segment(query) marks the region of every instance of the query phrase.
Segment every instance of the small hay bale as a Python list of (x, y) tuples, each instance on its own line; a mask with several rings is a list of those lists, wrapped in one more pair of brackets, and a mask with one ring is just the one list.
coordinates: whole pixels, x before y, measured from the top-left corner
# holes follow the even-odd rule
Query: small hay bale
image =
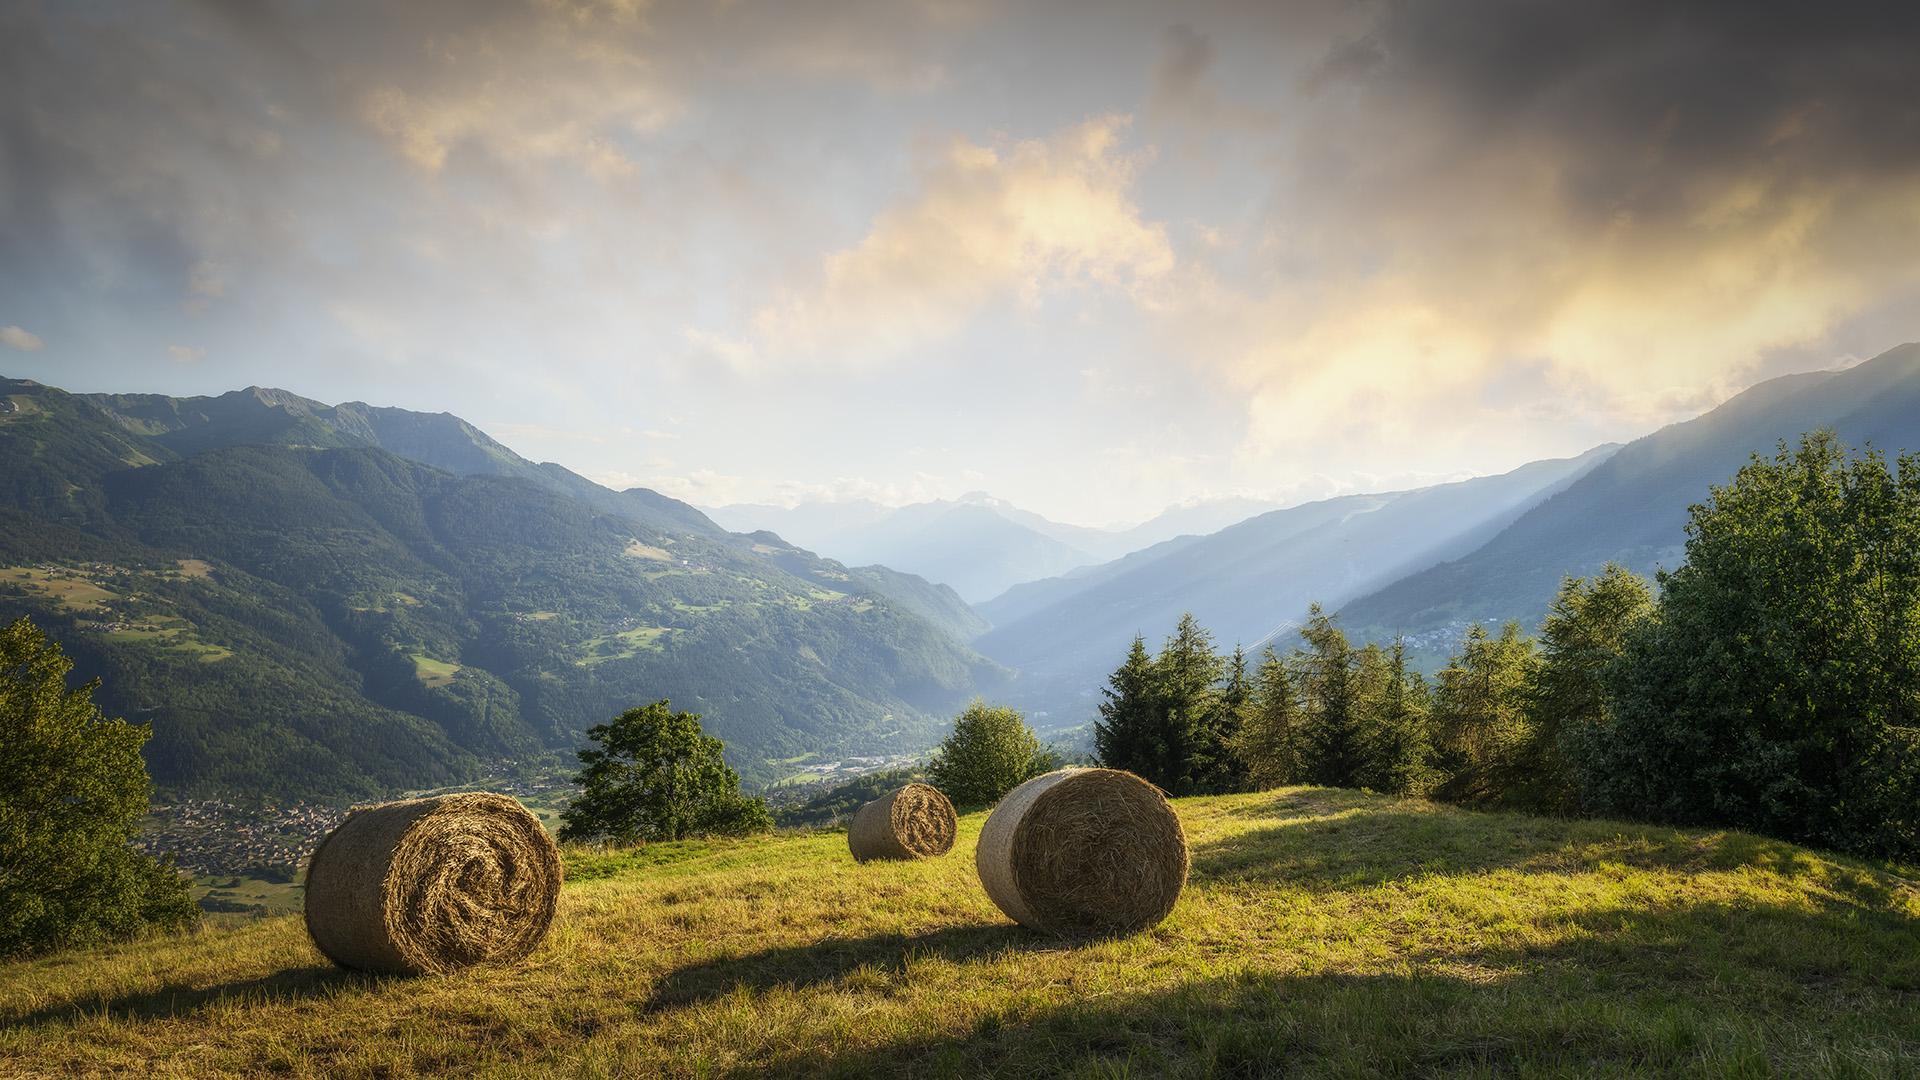
[(957, 826), (956, 812), (948, 798), (934, 787), (920, 783), (911, 783), (863, 806), (852, 818), (848, 831), (849, 848), (855, 860), (862, 863), (872, 859), (913, 859), (943, 855), (953, 847)]
[(1158, 788), (1129, 772), (1095, 768), (1066, 768), (1027, 781), (1008, 794), (991, 813), (979, 839), (975, 862), (984, 888), (1003, 912), (1024, 926), (1065, 936), (1127, 934), (1155, 926), (1170, 913), (1183, 889), (1189, 869), (1189, 847), (1177, 816)]
[(486, 961), (510, 962), (527, 956), (545, 936), (554, 915), (562, 874), (557, 847), (537, 818), (512, 797), (491, 793), (464, 793), (357, 808), (321, 842), (310, 859), (305, 896), (306, 925), (315, 944), (330, 960), (345, 968), (392, 973), (448, 972)]

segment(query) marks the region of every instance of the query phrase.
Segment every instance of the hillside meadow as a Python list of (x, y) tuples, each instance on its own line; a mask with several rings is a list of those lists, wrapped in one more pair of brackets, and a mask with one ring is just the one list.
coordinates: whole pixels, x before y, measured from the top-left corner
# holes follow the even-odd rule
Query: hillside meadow
[(1008, 924), (973, 876), (972, 849), (985, 815), (965, 816), (953, 855), (923, 863), (854, 865), (840, 833), (788, 833), (737, 841), (660, 844), (621, 853), (568, 852), (569, 879), (552, 936), (526, 965), (424, 979), (378, 978), (333, 970), (307, 943), (299, 918), (286, 917), (0, 966), (0, 1073), (11, 1076), (100, 1075), (401, 1077), (432, 1073), (490, 1076), (1075, 1076), (1090, 1077), (1614, 1075), (1920, 1077), (1920, 890), (1910, 870), (1841, 859), (1748, 835), (1478, 813), (1342, 790), (1293, 788), (1263, 794), (1177, 800), (1195, 855), (1189, 890), (1167, 923), (1133, 938), (1070, 945)]

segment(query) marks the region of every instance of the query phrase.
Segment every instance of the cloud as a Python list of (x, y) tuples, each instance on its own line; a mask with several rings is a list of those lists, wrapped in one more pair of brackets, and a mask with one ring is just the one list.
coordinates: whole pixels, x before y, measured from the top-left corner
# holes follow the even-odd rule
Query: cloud
[[(1578, 440), (1637, 433), (1708, 407), (1772, 370), (1773, 356), (1796, 355), (1883, 299), (1920, 285), (1920, 73), (1907, 56), (1920, 31), (1920, 11), (1859, 4), (1831, 6), (1630, 3), (1565, 10), (1509, 0), (1428, 2), (1376, 4), (1371, 27), (1333, 43), (1299, 83), (1311, 107), (1273, 154), (1270, 203), (1252, 240), (1260, 264), (1251, 272), (1192, 265), (1172, 293), (1184, 299), (1162, 328), (1165, 345), (1213, 358), (1202, 365), (1248, 402), (1247, 458), (1323, 466), (1336, 453), (1361, 470), (1422, 458), (1490, 469)], [(1174, 35), (1157, 78), (1163, 96), (1200, 86), (1213, 58), (1203, 42)], [(1496, 391), (1517, 372), (1532, 373), (1528, 398)]]
[(0, 326), (0, 343), (18, 351), (38, 351), (44, 348), (44, 341), (38, 336), (16, 325)]
[(196, 363), (204, 358), (206, 354), (204, 348), (194, 347), (176, 344), (167, 346), (166, 353), (173, 362), (181, 364), (189, 364)]
[(921, 166), (913, 193), (875, 218), (862, 241), (826, 256), (815, 278), (754, 315), (750, 340), (737, 341), (689, 330), (690, 341), (736, 366), (784, 364), (872, 365), (899, 357), (955, 332), (967, 319), (994, 301), (1009, 296), (1032, 308), (1059, 291), (1090, 286), (1146, 299), (1173, 268), (1174, 255), (1162, 225), (1145, 221), (1129, 190), (1139, 162), (1118, 147), (1125, 117), (1105, 117), (1041, 138), (991, 146), (955, 138)]

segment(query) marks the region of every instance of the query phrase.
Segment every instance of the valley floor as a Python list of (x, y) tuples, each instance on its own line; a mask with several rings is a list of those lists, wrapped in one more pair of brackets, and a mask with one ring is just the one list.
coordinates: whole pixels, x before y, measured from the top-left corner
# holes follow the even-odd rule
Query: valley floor
[(1748, 836), (1474, 813), (1344, 791), (1303, 789), (1176, 802), (1195, 850), (1191, 885), (1169, 922), (1135, 938), (1071, 946), (1007, 924), (980, 889), (971, 861), (982, 814), (966, 818), (953, 855), (917, 864), (852, 864), (840, 834), (781, 835), (744, 841), (659, 845), (611, 856), (571, 851), (560, 913), (548, 943), (524, 966), (436, 978), (388, 979), (336, 972), (313, 951), (295, 917), (0, 966), (0, 1075), (67, 1076), (124, 1072), (179, 1076), (644, 1075), (1181, 1076), (1672, 1075), (1920, 1076), (1920, 885), (1894, 872)]

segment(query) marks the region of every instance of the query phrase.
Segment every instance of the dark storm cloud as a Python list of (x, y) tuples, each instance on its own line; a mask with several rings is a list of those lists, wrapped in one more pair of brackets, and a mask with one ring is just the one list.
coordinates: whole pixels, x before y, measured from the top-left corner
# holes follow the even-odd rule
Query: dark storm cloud
[(1369, 95), (1380, 107), (1404, 109), (1424, 123), (1446, 122), (1463, 153), (1488, 143), (1551, 146), (1565, 171), (1566, 195), (1594, 212), (1671, 209), (1695, 178), (1761, 173), (1784, 181), (1844, 177), (1861, 172), (1905, 172), (1920, 167), (1920, 3), (1673, 2), (1658, 0), (1571, 4), (1521, 0), (1430, 0), (1383, 5), (1373, 30), (1332, 50), (1315, 83), (1324, 89), (1344, 84)]

